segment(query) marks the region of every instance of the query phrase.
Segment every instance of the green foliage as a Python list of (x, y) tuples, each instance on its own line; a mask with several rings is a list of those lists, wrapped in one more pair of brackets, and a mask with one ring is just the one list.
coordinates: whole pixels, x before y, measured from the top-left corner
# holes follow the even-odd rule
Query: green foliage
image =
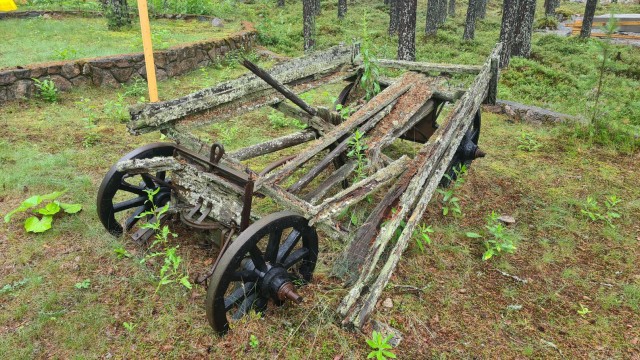
[(418, 246), (421, 252), (425, 252), (425, 246), (430, 245), (432, 241), (429, 234), (435, 233), (431, 225), (427, 226), (426, 224), (421, 224), (414, 233), (415, 238)]
[(124, 97), (131, 97), (138, 98), (146, 95), (148, 90), (147, 83), (143, 78), (138, 77), (132, 82), (128, 84), (122, 86), (124, 89)]
[(364, 134), (357, 129), (349, 140), (348, 144), (349, 148), (347, 155), (350, 158), (355, 159), (357, 163), (355, 171), (356, 177), (356, 181), (366, 178), (366, 173), (367, 159), (365, 155), (365, 152), (368, 147), (364, 143)]
[(607, 23), (602, 30), (606, 33), (606, 38), (598, 42), (601, 49), (600, 60), (600, 65), (598, 71), (597, 85), (595, 91), (592, 115), (591, 118), (591, 124), (595, 129), (596, 133), (601, 127), (600, 123), (603, 119), (599, 105), (600, 97), (603, 91), (604, 82), (607, 69), (607, 63), (609, 59), (611, 48), (612, 47), (610, 41), (611, 37), (617, 30), (617, 20), (612, 13)]
[(77, 50), (71, 47), (66, 47), (61, 50), (55, 50), (55, 58), (61, 60), (75, 59), (77, 56)]
[(249, 344), (252, 349), (256, 349), (259, 345), (259, 341), (256, 335), (252, 334), (250, 336)]
[(619, 213), (617, 208), (618, 204), (622, 202), (616, 195), (612, 195), (605, 199), (605, 209), (604, 213), (601, 213), (602, 210), (594, 197), (588, 196), (585, 203), (582, 206), (581, 213), (592, 221), (595, 222), (600, 221), (604, 222), (611, 227), (615, 227), (613, 221), (621, 217), (621, 214)]
[(104, 113), (109, 117), (117, 121), (122, 122), (126, 122), (129, 118), (128, 105), (125, 98), (126, 94), (117, 93), (117, 100), (109, 100), (105, 102), (104, 109)]
[(339, 113), (342, 118), (346, 120), (353, 112), (353, 108), (352, 110), (349, 106), (344, 106), (341, 104), (336, 104), (335, 107), (336, 111)]
[(239, 127), (231, 122), (226, 122), (224, 123), (218, 123), (213, 125), (213, 127), (217, 133), (221, 143), (228, 146), (234, 142), (239, 131)]
[(519, 145), (516, 147), (520, 150), (529, 152), (533, 152), (537, 150), (544, 145), (538, 141), (533, 134), (527, 133), (522, 131), (519, 140), (518, 138)]
[(494, 210), (488, 217), (486, 224), (484, 227), (486, 230), (484, 235), (472, 232), (467, 232), (466, 236), (470, 238), (484, 238), (484, 245), (486, 250), (483, 254), (482, 260), (487, 260), (495, 256), (500, 255), (503, 253), (513, 253), (516, 249), (514, 235), (507, 229), (503, 223), (498, 220), (499, 216)]
[(40, 205), (44, 202), (49, 202), (45, 205), (33, 210), (33, 214), (42, 215), (39, 219), (37, 216), (32, 216), (26, 219), (24, 223), (24, 227), (27, 232), (40, 233), (47, 231), (52, 227), (53, 217), (62, 210), (66, 213), (73, 214), (79, 212), (83, 207), (79, 204), (75, 204), (63, 203), (55, 200), (65, 192), (61, 192), (55, 192), (44, 195), (35, 195), (23, 201), (19, 207), (11, 211), (4, 216), (5, 223), (8, 223), (16, 213), (21, 213)]
[[(7, 294), (12, 292), (26, 285), (33, 280), (29, 278), (25, 278), (14, 282), (10, 284), (6, 284), (1, 288), (0, 289), (0, 295)], [(42, 277), (39, 277), (35, 279), (39, 281), (40, 281)]]
[(396, 358), (396, 355), (388, 349), (392, 349), (392, 346), (388, 343), (390, 339), (394, 336), (391, 334), (384, 338), (382, 336), (379, 332), (373, 330), (372, 335), (372, 339), (367, 339), (366, 341), (369, 346), (372, 350), (368, 355), (367, 359), (375, 358), (377, 360), (384, 360), (389, 358), (394, 359)]
[(46, 79), (42, 81), (38, 79), (32, 78), (38, 91), (38, 96), (43, 100), (47, 102), (57, 102), (58, 98), (58, 90), (54, 82), (50, 79)]
[(87, 289), (90, 287), (91, 283), (90, 279), (84, 279), (84, 280), (75, 284), (74, 287), (77, 289)]
[(558, 27), (558, 22), (557, 18), (553, 17), (543, 17), (535, 20), (534, 25), (533, 24), (534, 29), (539, 29), (556, 30)]
[(442, 209), (442, 214), (446, 216), (450, 213), (458, 215), (462, 214), (459, 202), (459, 198), (455, 196), (458, 191), (465, 183), (465, 176), (468, 172), (466, 165), (462, 164), (459, 168), (453, 168), (454, 176), (447, 174), (442, 175), (452, 183), (452, 185), (445, 189), (439, 188), (435, 190), (442, 195), (441, 201), (443, 206)]
[(133, 257), (132, 256), (124, 247), (120, 246), (116, 248), (115, 247), (114, 252), (118, 259), (129, 258)]
[(287, 117), (282, 113), (276, 110), (272, 110), (267, 116), (271, 124), (274, 129), (283, 128), (289, 128), (304, 129), (308, 126), (306, 124), (296, 119)]
[(379, 68), (376, 62), (375, 56), (372, 55), (371, 51), (372, 47), (369, 35), (366, 10), (363, 15), (362, 26), (363, 29), (362, 34), (362, 42), (360, 48), (360, 52), (362, 56), (363, 65), (361, 78), (360, 79), (360, 86), (365, 92), (365, 96), (366, 100), (369, 100), (379, 93), (381, 89), (378, 82), (379, 74)]
[(585, 317), (587, 314), (593, 312), (589, 310), (588, 307), (584, 306), (583, 304), (579, 304), (580, 308), (577, 311), (577, 312), (580, 316)]
[(154, 240), (149, 248), (163, 247), (162, 251), (157, 251), (146, 256), (141, 261), (143, 263), (152, 258), (158, 257), (163, 259), (163, 264), (159, 271), (159, 280), (156, 288), (156, 292), (164, 285), (175, 283), (179, 283), (189, 290), (193, 287), (188, 278), (188, 275), (183, 272), (180, 266), (182, 263), (182, 258), (177, 253), (178, 246), (168, 246), (169, 234), (176, 238), (177, 234), (171, 232), (168, 226), (161, 223), (161, 218), (169, 209), (169, 203), (161, 207), (157, 206), (154, 201), (154, 196), (159, 192), (160, 188), (153, 190), (146, 190), (149, 204), (151, 204), (151, 209), (142, 213), (137, 218), (151, 218), (151, 220), (143, 224), (141, 228), (153, 230), (155, 234)]
[(127, 331), (131, 333), (136, 328), (134, 327), (138, 326), (132, 323), (127, 322), (123, 322), (123, 326)]

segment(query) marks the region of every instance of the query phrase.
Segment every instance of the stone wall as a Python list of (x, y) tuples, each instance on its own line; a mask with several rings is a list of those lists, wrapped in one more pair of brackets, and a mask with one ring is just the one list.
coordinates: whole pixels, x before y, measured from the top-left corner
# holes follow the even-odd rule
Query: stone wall
[[(33, 96), (36, 92), (33, 79), (43, 80), (51, 79), (60, 91), (66, 91), (74, 87), (90, 85), (96, 86), (117, 87), (121, 84), (133, 81), (140, 77), (147, 79), (143, 53), (110, 56), (97, 58), (35, 64), (26, 66), (21, 66), (0, 70), (0, 103)], [(244, 30), (231, 35), (225, 39), (200, 41), (172, 47), (166, 50), (154, 52), (157, 78), (160, 80), (184, 74), (200, 67), (209, 65), (219, 60), (231, 51), (252, 49), (255, 45), (257, 40), (257, 33), (251, 24), (244, 22), (243, 26)]]

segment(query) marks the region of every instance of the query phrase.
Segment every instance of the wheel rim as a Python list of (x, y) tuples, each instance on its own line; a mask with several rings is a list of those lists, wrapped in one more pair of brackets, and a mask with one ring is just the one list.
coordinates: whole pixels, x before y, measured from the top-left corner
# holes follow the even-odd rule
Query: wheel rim
[(210, 279), (206, 302), (207, 318), (212, 328), (221, 335), (229, 331), (229, 321), (240, 319), (251, 310), (260, 312), (265, 311), (269, 302), (275, 305), (282, 305), (282, 299), (276, 296), (276, 291), (281, 289), (285, 282), (293, 283), (297, 285), (310, 281), (316, 264), (318, 253), (318, 243), (317, 234), (305, 218), (290, 212), (280, 212), (265, 217), (250, 226), (237, 237), (222, 256)]
[[(141, 174), (137, 176), (130, 176), (123, 172), (118, 171), (115, 163), (106, 174), (99, 189), (97, 197), (97, 209), (100, 220), (107, 231), (116, 236), (122, 235), (124, 231), (129, 231), (139, 220), (137, 216), (150, 208), (151, 204), (147, 202), (148, 197), (145, 190), (151, 190), (160, 189), (154, 197), (154, 203), (158, 206), (162, 206), (169, 201), (171, 192), (169, 187), (159, 184), (148, 174)], [(153, 143), (134, 150), (122, 157), (118, 162), (135, 159), (144, 159), (162, 156), (172, 156), (174, 149), (174, 145), (170, 143)], [(165, 180), (167, 173), (163, 171), (152, 175), (157, 179)]]

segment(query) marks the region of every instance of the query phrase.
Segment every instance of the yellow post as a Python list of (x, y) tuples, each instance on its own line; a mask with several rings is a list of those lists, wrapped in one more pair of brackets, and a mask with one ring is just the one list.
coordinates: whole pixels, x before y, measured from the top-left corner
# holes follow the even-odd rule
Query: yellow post
[(147, 77), (149, 96), (150, 102), (158, 102), (158, 95), (155, 70), (151, 34), (148, 15), (147, 0), (137, 0), (143, 44), (145, 62)]

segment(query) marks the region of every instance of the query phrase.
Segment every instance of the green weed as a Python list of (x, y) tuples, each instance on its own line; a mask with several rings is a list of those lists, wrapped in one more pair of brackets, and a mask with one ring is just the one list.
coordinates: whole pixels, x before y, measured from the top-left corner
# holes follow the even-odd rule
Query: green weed
[(259, 345), (259, 341), (256, 335), (252, 334), (250, 336), (249, 344), (252, 349), (256, 349)]
[(347, 155), (350, 158), (355, 159), (357, 163), (355, 171), (356, 177), (356, 181), (366, 178), (366, 167), (368, 163), (365, 152), (368, 147), (364, 143), (364, 134), (357, 129), (349, 140), (348, 144), (349, 148)]
[(484, 235), (472, 232), (467, 232), (466, 236), (470, 238), (483, 238), (485, 239), (483, 243), (486, 249), (482, 257), (483, 260), (488, 260), (494, 256), (500, 255), (503, 253), (513, 253), (516, 249), (514, 235), (508, 231), (502, 222), (498, 220), (499, 216), (494, 210), (488, 217), (486, 225), (484, 226), (486, 230)]
[(280, 112), (276, 110), (272, 110), (267, 116), (271, 125), (274, 129), (283, 128), (289, 128), (304, 129), (308, 126), (306, 124), (294, 118), (290, 118), (286, 116)]
[(587, 217), (593, 222), (600, 221), (604, 222), (611, 227), (615, 227), (613, 221), (621, 217), (621, 215), (618, 211), (617, 206), (623, 201), (614, 195), (612, 195), (605, 199), (605, 209), (604, 213), (600, 213), (603, 211), (594, 197), (588, 196), (585, 203), (582, 205), (581, 214)]
[(55, 58), (59, 59), (60, 60), (75, 59), (77, 56), (77, 50), (71, 47), (66, 47), (61, 50), (55, 50)]
[(69, 214), (74, 214), (80, 211), (83, 207), (79, 204), (73, 204), (60, 202), (55, 200), (66, 191), (61, 192), (55, 192), (44, 195), (35, 195), (23, 201), (19, 207), (11, 211), (4, 216), (5, 223), (8, 223), (14, 214), (25, 212), (45, 202), (45, 205), (33, 210), (33, 214), (40, 215), (42, 217), (32, 216), (24, 220), (24, 227), (27, 232), (40, 233), (47, 231), (52, 227), (53, 219), (61, 210)]
[(365, 11), (363, 15), (362, 26), (362, 40), (360, 52), (361, 52), (363, 64), (363, 71), (360, 80), (360, 86), (366, 92), (365, 99), (369, 100), (379, 93), (381, 90), (378, 80), (379, 76), (379, 68), (374, 57), (371, 52), (372, 47), (369, 35), (367, 20), (367, 12)]
[(367, 343), (372, 350), (368, 355), (367, 359), (375, 358), (377, 360), (384, 360), (388, 358), (396, 359), (396, 355), (392, 352), (388, 350), (393, 348), (388, 342), (393, 337), (392, 333), (385, 338), (377, 331), (372, 331), (372, 338), (366, 340)]
[(516, 147), (520, 150), (529, 152), (533, 152), (537, 150), (544, 145), (538, 141), (533, 134), (527, 133), (522, 131), (519, 140), (518, 138), (519, 145)]
[(435, 233), (431, 225), (427, 226), (426, 224), (421, 224), (414, 233), (415, 239), (418, 246), (421, 252), (424, 252), (425, 246), (430, 245), (432, 241), (429, 234)]
[(38, 79), (33, 78), (34, 84), (38, 90), (38, 96), (42, 99), (47, 102), (57, 102), (58, 98), (58, 90), (54, 82), (50, 79), (46, 79), (42, 81)]
[(447, 188), (439, 188), (435, 190), (442, 195), (441, 201), (442, 203), (442, 214), (446, 216), (450, 213), (458, 215), (462, 214), (459, 202), (459, 198), (454, 196), (465, 183), (465, 176), (467, 173), (467, 168), (464, 164), (459, 167), (454, 169), (454, 176), (447, 174), (442, 175), (453, 184)]
[(137, 325), (135, 325), (132, 323), (126, 322), (123, 322), (123, 326), (128, 332), (132, 333)]
[(120, 246), (116, 248), (115, 247), (114, 252), (118, 259), (129, 258), (133, 257), (132, 256), (124, 247)]
[(580, 316), (585, 317), (587, 314), (593, 312), (587, 308), (589, 307), (584, 306), (583, 304), (579, 304), (580, 308), (575, 311), (580, 315)]
[(75, 284), (74, 287), (81, 290), (83, 289), (87, 289), (90, 287), (91, 283), (90, 279), (84, 279), (84, 280)]

